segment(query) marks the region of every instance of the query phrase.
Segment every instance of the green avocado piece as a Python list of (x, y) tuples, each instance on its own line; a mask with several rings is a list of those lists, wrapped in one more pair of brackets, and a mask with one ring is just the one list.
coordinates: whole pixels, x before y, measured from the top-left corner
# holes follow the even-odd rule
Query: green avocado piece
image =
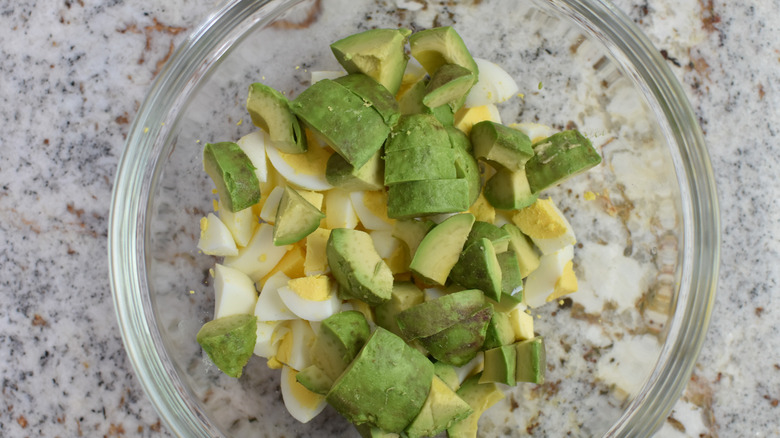
[(467, 241), (466, 246), (482, 238), (488, 238), (493, 245), (497, 254), (507, 251), (510, 239), (509, 233), (505, 230), (490, 223), (482, 221), (476, 221), (473, 225)]
[(382, 117), (384, 121), (389, 127), (393, 127), (397, 123), (400, 116), (399, 106), (394, 96), (384, 86), (365, 74), (357, 73), (351, 74), (333, 80), (348, 89), (361, 98), (366, 106), (370, 106), (376, 110)]
[(330, 380), (336, 380), (352, 361), (366, 342), (370, 335), (370, 328), (364, 315), (360, 311), (352, 310), (337, 313), (323, 320), (320, 326), (315, 340), (311, 348), (312, 363), (320, 369)]
[(481, 180), (481, 175), (478, 163), (468, 151), (456, 146), (453, 150), (455, 158), (455, 168), (457, 178), (467, 181), (469, 192), (468, 198), (470, 207), (476, 201), (479, 196), (482, 187)]
[(256, 341), (257, 321), (255, 315), (237, 314), (216, 319), (208, 322), (203, 325), (197, 334), (196, 339), (211, 360), (222, 372), (231, 377), (240, 378), (243, 368), (252, 356)]
[(387, 140), (385, 147), (385, 155), (403, 150), (419, 148), (425, 147), (430, 148), (450, 149), (451, 147), (448, 135), (444, 126), (431, 114), (407, 114), (400, 117), (399, 121), (394, 127)]
[(486, 120), (473, 125), (470, 134), (470, 138), (473, 145), (475, 157), (484, 159), (497, 164), (511, 171), (523, 171), (526, 162), (535, 154), (530, 138), (524, 132), (491, 121)]
[(515, 224), (507, 223), (502, 226), (510, 235), (510, 243), (509, 248), (516, 253), (519, 267), (522, 278), (526, 278), (530, 273), (537, 269), (540, 264), (540, 258), (531, 241)]
[(375, 307), (375, 318), (376, 324), (392, 332), (397, 335), (402, 336), (402, 333), (398, 325), (396, 318), (398, 314), (405, 310), (424, 302), (424, 292), (410, 282), (396, 282), (393, 286), (393, 288), (390, 300), (383, 303)]
[(495, 208), (507, 210), (520, 209), (528, 206), (534, 203), (538, 197), (538, 193), (532, 193), (527, 179), (525, 170), (515, 171), (511, 171), (505, 168), (499, 168), (495, 174), (487, 180), (484, 190), (484, 195), (487, 201)]
[(274, 245), (279, 246), (288, 245), (299, 241), (309, 235), (319, 227), (321, 220), (326, 216), (320, 210), (306, 200), (296, 191), (290, 187), (286, 186), (279, 204), (273, 227), (273, 237)]
[(435, 299), (417, 304), (400, 312), (397, 316), (396, 320), (404, 339), (411, 340), (436, 334), (452, 326), (460, 321), (466, 320), (485, 306), (485, 299), (481, 291), (476, 290), (466, 290), (445, 295)]
[(484, 352), (484, 366), (479, 383), (483, 384), (490, 382), (502, 383), (511, 386), (516, 385), (516, 361), (517, 355), (515, 345), (504, 345), (495, 348), (489, 349)]
[(456, 369), (453, 365), (438, 361), (434, 363), (434, 371), (435, 375), (439, 377), (449, 388), (456, 392), (460, 386), (460, 380), (457, 373)]
[(543, 337), (537, 336), (534, 338), (516, 343), (516, 373), (515, 377), (517, 382), (529, 382), (539, 384), (544, 383), (546, 367), (546, 355)]
[(262, 129), (268, 133), (273, 145), (283, 152), (292, 154), (305, 152), (307, 148), (307, 138), (300, 125), (299, 121), (291, 111), (289, 100), (276, 90), (261, 83), (254, 83), (249, 86), (246, 108), (254, 125)]
[(307, 389), (310, 391), (320, 395), (326, 395), (332, 386), (333, 382), (333, 379), (327, 375), (324, 371), (315, 365), (310, 365), (296, 374), (296, 380)]
[(507, 299), (515, 303), (521, 303), (523, 299), (523, 283), (519, 260), (514, 250), (509, 250), (503, 253), (497, 254), (498, 261), (502, 274), (502, 295), (501, 300)]
[(384, 184), (388, 186), (399, 183), (424, 180), (456, 179), (455, 153), (449, 145), (445, 147), (432, 147), (424, 146), (388, 152), (384, 157), (385, 165)]
[(326, 247), (327, 260), (333, 275), (339, 284), (342, 292), (351, 297), (359, 299), (371, 305), (377, 305), (387, 300), (391, 297), (393, 282), (393, 276), (391, 270), (379, 255), (374, 247), (372, 238), (365, 232), (357, 230), (342, 228), (332, 229)]
[(381, 151), (377, 151), (363, 166), (356, 168), (351, 165), (340, 154), (332, 154), (328, 160), (326, 166), (326, 178), (329, 184), (347, 191), (372, 191), (384, 189), (384, 162), (381, 157)]
[(498, 262), (495, 250), (490, 240), (486, 238), (481, 238), (466, 246), (460, 256), (458, 261), (452, 269), (449, 278), (456, 283), (466, 288), (479, 289), (488, 297), (497, 301), (500, 300), (502, 280), (500, 266)]
[(475, 84), (478, 78), (478, 67), (459, 34), (450, 26), (427, 29), (413, 34), (409, 39), (411, 53), (429, 74), (433, 75), (442, 66), (446, 64), (454, 64), (469, 69), (473, 74)]
[(388, 190), (388, 217), (398, 219), (405, 219), (445, 213), (454, 213), (466, 211), (470, 207), (469, 200), (469, 183), (464, 179), (438, 179), (436, 180), (428, 180), (404, 182), (391, 185)]
[(477, 435), (478, 422), (480, 417), (486, 410), (505, 397), (504, 393), (496, 383), (478, 383), (482, 375), (476, 374), (465, 380), (456, 393), (465, 401), (469, 404), (473, 411), (469, 416), (447, 429), (447, 434), (449, 438), (475, 438)]
[(237, 212), (258, 203), (261, 197), (259, 182), (255, 174), (255, 168), (248, 157), (236, 143), (230, 142), (222, 142), (218, 143), (209, 143), (205, 145), (203, 153), (203, 165), (205, 170), (215, 184), (221, 204), (231, 212)]
[(487, 327), (493, 312), (493, 305), (486, 302), (482, 308), (474, 314), (431, 336), (420, 338), (420, 342), (435, 359), (456, 366), (464, 365), (474, 358), (481, 349), (485, 339)]
[(429, 78), (424, 77), (411, 86), (399, 99), (399, 108), (402, 115), (419, 114), (426, 114), (434, 116), (443, 126), (452, 126), (454, 123), (454, 111), (450, 105), (445, 104), (432, 108), (430, 108), (423, 103)]
[(457, 262), (475, 219), (471, 213), (462, 213), (449, 218), (434, 227), (421, 241), (410, 263), (410, 269), (415, 275), (427, 281), (440, 285), (444, 285), (453, 267)]
[(463, 400), (441, 379), (434, 375), (428, 396), (421, 410), (406, 430), (407, 436), (411, 438), (431, 437), (437, 435), (472, 413), (472, 408)]
[(400, 433), (409, 425), (419, 412), (427, 398), (433, 377), (433, 364), (419, 352), (405, 343), (401, 338), (378, 326), (355, 359), (335, 382), (326, 397), (327, 402), (349, 421), (356, 425), (367, 424), (388, 432)]
[(365, 105), (363, 99), (335, 81), (324, 79), (313, 84), (306, 89), (291, 102), (291, 109), (308, 128), (331, 147), (354, 167), (361, 168), (381, 148), (391, 130), (380, 115), (374, 108)]
[(409, 250), (410, 259), (413, 257), (420, 243), (428, 232), (436, 225), (432, 220), (426, 220), (406, 219), (404, 220), (397, 220), (394, 224), (392, 235), (404, 242)]
[(391, 432), (386, 432), (378, 428), (365, 423), (365, 424), (358, 425), (354, 426), (362, 438), (399, 438), (402, 436), (400, 434)]
[(487, 328), (483, 349), (487, 350), (514, 343), (515, 339), (515, 334), (510, 322), (510, 319), (507, 313), (498, 311), (494, 311)]
[(588, 139), (576, 130), (568, 130), (553, 135), (534, 144), (533, 148), (535, 153), (534, 157), (526, 163), (526, 173), (531, 191), (537, 193), (549, 187), (559, 184), (565, 180), (598, 165), (601, 161), (601, 157)]
[(471, 88), (475, 82), (474, 78), (474, 74), (470, 69), (453, 64), (445, 64), (440, 67), (432, 76), (426, 87), (426, 93), (423, 99), (423, 104), (430, 108), (434, 108), (443, 105), (449, 105), (454, 112), (461, 108)]
[(333, 43), (330, 47), (337, 60), (348, 73), (363, 73), (380, 83), (393, 95), (397, 93), (401, 84), (408, 60), (405, 50), (406, 41), (411, 33), (410, 29), (401, 28), (397, 29), (373, 29), (349, 36)]
[(445, 125), (445, 128), (448, 134), (450, 139), (450, 143), (453, 148), (458, 147), (462, 149), (467, 152), (471, 153), (473, 148), (470, 140), (469, 136), (459, 129), (453, 126), (449, 126)]

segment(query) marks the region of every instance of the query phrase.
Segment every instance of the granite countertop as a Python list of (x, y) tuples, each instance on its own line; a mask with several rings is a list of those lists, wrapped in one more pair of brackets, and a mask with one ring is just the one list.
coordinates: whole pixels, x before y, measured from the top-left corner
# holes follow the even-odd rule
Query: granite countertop
[[(0, 377), (0, 436), (170, 436), (135, 377), (124, 350), (113, 309), (106, 259), (107, 222), (114, 174), (131, 120), (153, 78), (174, 49), (214, 6), (214, 0), (135, 1), (67, 0), (46, 5), (22, 0), (0, 5), (2, 51), (0, 92), (5, 133), (0, 140), (0, 281), (4, 303), (0, 309)], [(736, 436), (780, 436), (780, 309), (777, 291), (780, 274), (780, 206), (777, 179), (780, 167), (776, 145), (780, 106), (780, 3), (776, 0), (715, 2), (711, 0), (619, 0), (615, 3), (648, 34), (683, 84), (705, 134), (718, 184), (723, 224), (722, 265), (717, 299), (707, 340), (687, 388), (658, 435), (663, 437)]]

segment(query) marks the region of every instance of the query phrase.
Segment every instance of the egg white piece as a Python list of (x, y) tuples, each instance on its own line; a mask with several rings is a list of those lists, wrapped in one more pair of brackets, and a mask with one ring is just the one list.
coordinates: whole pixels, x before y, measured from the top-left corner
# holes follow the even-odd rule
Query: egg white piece
[(258, 298), (254, 311), (254, 315), (261, 321), (267, 322), (296, 319), (297, 317), (284, 303), (278, 293), (279, 288), (286, 286), (289, 279), (283, 272), (277, 272), (266, 280)]
[(349, 192), (336, 188), (326, 192), (324, 201), (326, 215), (325, 222), (328, 229), (345, 228), (354, 229), (358, 223), (358, 218), (352, 203)]
[[(300, 172), (282, 158), (278, 149), (272, 145), (266, 146), (266, 153), (271, 163), (278, 173), (282, 176), (289, 182), (303, 189), (317, 191), (330, 190), (333, 186), (327, 182), (324, 172), (320, 174), (312, 174)], [(310, 148), (322, 147), (316, 144), (311, 143), (307, 146)]]
[(235, 242), (238, 247), (245, 247), (250, 240), (258, 224), (258, 222), (251, 208), (246, 208), (237, 212), (232, 212), (219, 203), (219, 215), (222, 221), (229, 230)]
[(265, 223), (259, 225), (252, 238), (245, 248), (240, 249), (237, 256), (226, 257), (224, 260), (224, 265), (241, 271), (248, 275), (253, 281), (257, 282), (270, 272), (273, 268), (286, 253), (290, 249), (290, 245), (278, 246), (273, 245), (273, 226)]
[(508, 126), (512, 128), (520, 131), (526, 134), (533, 142), (549, 137), (555, 133), (551, 127), (546, 125), (536, 123), (532, 123), (513, 123)]
[(281, 299), (287, 307), (289, 309), (300, 318), (310, 321), (321, 321), (330, 316), (340, 311), (341, 306), (341, 302), (335, 290), (336, 284), (334, 281), (331, 288), (331, 292), (326, 300), (320, 301), (309, 300), (302, 297), (290, 288), (285, 286), (278, 289), (278, 293)]
[(539, 267), (535, 270), (526, 278), (524, 288), (524, 301), (529, 307), (534, 308), (545, 304), (547, 298), (555, 289), (555, 284), (561, 276), (567, 263), (573, 259), (573, 245), (569, 245), (553, 253), (541, 255)]
[(561, 235), (550, 238), (535, 238), (531, 237), (531, 239), (543, 254), (551, 254), (564, 248), (576, 244), (576, 237), (572, 227), (559, 208), (553, 203), (551, 205), (557, 217), (555, 221), (564, 227), (565, 231)]
[(283, 366), (281, 374), (281, 380), (280, 387), (284, 403), (291, 416), (302, 423), (307, 423), (321, 413), (327, 404), (324, 396), (312, 392), (307, 389), (296, 380), (297, 371), (287, 366)]
[(386, 230), (376, 230), (368, 232), (373, 242), (375, 248), (377, 252), (382, 259), (386, 259), (390, 258), (400, 245), (401, 241), (397, 238), (393, 236), (393, 232)]
[(310, 349), (315, 340), (316, 336), (308, 321), (300, 319), (295, 319), (283, 323), (289, 327), (290, 332), (284, 335), (279, 344), (276, 356), (277, 360), (297, 370), (301, 370), (312, 364)]
[(233, 236), (227, 226), (213, 213), (209, 213), (207, 216), (201, 219), (200, 224), (201, 234), (197, 246), (202, 252), (208, 255), (221, 256), (233, 256), (238, 254), (238, 249), (234, 240)]
[(455, 371), (461, 384), (470, 376), (479, 372), (484, 368), (484, 354), (480, 350), (474, 358), (465, 364), (459, 367), (455, 367)]
[(227, 267), (216, 263), (214, 271), (215, 308), (214, 313), (214, 319), (218, 319), (224, 317), (239, 314), (252, 314), (255, 308), (257, 301), (257, 292), (255, 288), (254, 283), (247, 275), (238, 270)]
[(510, 74), (498, 65), (490, 61), (479, 58), (474, 58), (479, 71), (479, 75), (477, 83), (473, 86), (468, 95), (464, 105), (467, 107), (474, 107), (489, 104), (501, 103), (516, 95), (519, 89), (517, 84)]
[(322, 80), (327, 79), (333, 80), (346, 75), (347, 74), (344, 70), (334, 71), (330, 71), (325, 70), (321, 71), (311, 71), (311, 85)]
[(255, 346), (253, 351), (255, 355), (268, 359), (276, 355), (279, 342), (288, 329), (278, 330), (282, 326), (282, 321), (273, 321), (269, 322), (263, 321), (258, 321), (256, 334), (257, 336)]
[(360, 222), (368, 230), (385, 230), (392, 231), (393, 227), (393, 223), (376, 212), (373, 211), (365, 202), (365, 192), (361, 191), (357, 191), (349, 193), (352, 203), (354, 209)]
[(267, 161), (266, 156), (266, 144), (271, 142), (268, 134), (261, 130), (257, 130), (240, 138), (237, 143), (242, 150), (247, 156), (255, 167), (255, 174), (259, 182), (263, 183), (267, 181), (268, 177)]
[(434, 300), (439, 298), (445, 295), (445, 293), (442, 289), (434, 287), (430, 287), (432, 288), (427, 288), (423, 290), (424, 296), (424, 301), (426, 302)]
[(260, 213), (260, 219), (270, 224), (274, 224), (279, 205), (284, 192), (284, 186), (277, 186), (269, 193), (263, 206)]

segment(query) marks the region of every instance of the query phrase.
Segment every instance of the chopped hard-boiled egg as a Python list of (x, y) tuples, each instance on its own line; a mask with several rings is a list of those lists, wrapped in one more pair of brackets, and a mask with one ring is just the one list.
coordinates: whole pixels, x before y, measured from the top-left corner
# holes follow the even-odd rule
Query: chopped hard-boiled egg
[(392, 230), (376, 230), (368, 232), (373, 242), (374, 247), (381, 258), (385, 259), (389, 258), (401, 243), (401, 241), (392, 235)]
[(324, 195), (318, 192), (306, 190), (299, 190), (298, 192), (304, 199), (315, 207), (319, 210), (322, 210), (323, 201), (324, 199)]
[(267, 279), (278, 272), (282, 272), (286, 275), (291, 278), (301, 277), (304, 276), (304, 261), (306, 256), (306, 252), (302, 244), (298, 243), (291, 245), (291, 249), (285, 254), (274, 268), (258, 282), (261, 286), (264, 285)]
[(311, 71), (311, 85), (322, 80), (327, 79), (333, 80), (346, 75), (347, 73), (342, 70), (336, 71)]
[(549, 295), (546, 299), (547, 302), (555, 300), (561, 297), (577, 291), (578, 289), (578, 284), (576, 275), (573, 269), (573, 262), (569, 261), (564, 267), (561, 277), (556, 282), (553, 293)]
[(501, 103), (515, 96), (519, 89), (518, 85), (512, 77), (502, 68), (498, 65), (490, 61), (479, 58), (474, 58), (478, 68), (479, 74), (478, 81), (471, 89), (467, 97), (464, 105), (467, 107), (474, 107), (489, 104)]
[(220, 203), (219, 214), (221, 220), (230, 231), (235, 243), (239, 247), (246, 247), (258, 225), (258, 221), (250, 207), (236, 212), (232, 212), (225, 208), (224, 209)]
[(298, 154), (289, 154), (279, 151), (275, 146), (266, 147), (266, 153), (274, 168), (290, 183), (302, 189), (318, 191), (327, 190), (333, 188), (327, 181), (325, 174), (326, 164), (331, 153), (328, 149), (322, 147), (316, 142), (310, 142), (306, 152)]
[(276, 187), (267, 195), (266, 200), (260, 213), (260, 219), (270, 224), (274, 224), (279, 205), (284, 192), (284, 186), (282, 185)]
[(294, 319), (284, 323), (289, 327), (290, 331), (284, 335), (279, 344), (275, 359), (279, 362), (291, 367), (297, 370), (301, 370), (312, 364), (310, 350), (316, 336), (308, 321), (300, 319)]
[(215, 309), (213, 319), (239, 314), (247, 314), (251, 315), (255, 309), (258, 298), (254, 283), (248, 276), (240, 271), (224, 266), (220, 264), (216, 264), (214, 271)]
[(573, 229), (562, 213), (555, 205), (551, 199), (544, 199), (540, 198), (530, 206), (519, 210), (512, 216), (512, 220), (524, 234), (530, 237), (533, 242), (544, 255), (549, 254), (576, 243), (576, 239)]
[(464, 365), (459, 367), (455, 367), (455, 371), (461, 384), (470, 376), (480, 372), (484, 369), (484, 354), (480, 351), (475, 357)]
[(300, 318), (310, 321), (320, 321), (340, 311), (341, 302), (336, 291), (336, 283), (330, 281), (330, 278), (324, 275), (315, 276), (303, 277), (289, 280), (287, 285), (278, 289), (278, 294), (286, 306)]
[(473, 125), (482, 121), (489, 120), (497, 123), (501, 123), (501, 118), (497, 107), (491, 103), (486, 105), (471, 107), (464, 107), (457, 111), (454, 117), (454, 126), (468, 135), (470, 132)]
[(266, 358), (274, 357), (277, 351), (278, 345), (282, 338), (289, 330), (286, 326), (282, 326), (282, 321), (258, 321), (257, 324), (256, 341), (254, 349), (254, 354), (260, 357)]
[(387, 216), (387, 192), (383, 191), (359, 191), (351, 192), (350, 195), (354, 209), (362, 225), (369, 230), (387, 230), (392, 231), (395, 220), (391, 219)]
[(469, 209), (469, 212), (473, 214), (478, 222), (479, 221), (493, 223), (496, 217), (496, 210), (487, 200), (481, 192), (480, 192), (479, 196)]
[(548, 297), (555, 292), (555, 288), (560, 279), (563, 275), (567, 264), (571, 262), (573, 258), (573, 246), (569, 245), (553, 253), (541, 255), (539, 267), (529, 274), (525, 282), (524, 291), (524, 300), (529, 307), (538, 307), (546, 303)]
[(554, 134), (555, 132), (551, 127), (546, 125), (535, 123), (515, 123), (508, 126), (524, 133), (531, 139), (532, 143), (536, 143), (536, 142), (547, 138)]
[(233, 236), (227, 226), (213, 213), (209, 213), (206, 217), (200, 219), (200, 237), (197, 246), (203, 253), (216, 256), (234, 256), (238, 254), (238, 249), (234, 240)]
[(267, 322), (296, 319), (297, 317), (284, 303), (279, 295), (278, 291), (281, 287), (285, 287), (290, 279), (282, 272), (278, 272), (267, 279), (262, 289), (258, 298), (254, 313), (258, 320)]
[(330, 229), (318, 228), (306, 237), (306, 250), (304, 264), (304, 276), (324, 274), (330, 271), (327, 259), (326, 247), (330, 234)]
[(260, 183), (265, 183), (268, 179), (268, 174), (266, 152), (266, 142), (271, 143), (267, 133), (262, 130), (258, 130), (240, 138), (237, 143), (242, 150), (247, 156), (255, 168), (255, 175)]
[(358, 222), (358, 218), (354, 208), (352, 202), (349, 192), (337, 188), (325, 192), (325, 213), (326, 211), (325, 225), (328, 229), (343, 228), (347, 228), (354, 229)]
[(306, 423), (318, 415), (326, 407), (326, 401), (324, 396), (312, 392), (307, 389), (296, 380), (297, 371), (287, 366), (283, 366), (281, 373), (281, 382), (280, 387), (284, 404), (291, 416), (302, 423)]
[(290, 248), (290, 245), (280, 246), (273, 245), (273, 226), (263, 222), (258, 228), (250, 241), (245, 248), (240, 249), (237, 256), (226, 257), (224, 260), (224, 265), (241, 271), (248, 275), (253, 281), (259, 281), (273, 269)]
[(510, 324), (515, 334), (515, 340), (519, 341), (531, 339), (534, 337), (534, 327), (533, 316), (526, 312), (526, 307), (521, 304), (509, 312), (509, 318)]

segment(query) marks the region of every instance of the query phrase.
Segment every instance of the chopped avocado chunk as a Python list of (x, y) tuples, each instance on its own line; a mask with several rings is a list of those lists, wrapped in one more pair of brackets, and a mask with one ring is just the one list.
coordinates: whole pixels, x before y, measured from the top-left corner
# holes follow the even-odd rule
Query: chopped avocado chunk
[(327, 375), (324, 371), (315, 365), (310, 365), (296, 374), (296, 380), (307, 389), (315, 394), (326, 395), (333, 383), (333, 379)]
[(340, 154), (332, 154), (328, 160), (326, 166), (326, 179), (329, 184), (347, 191), (372, 191), (384, 189), (384, 166), (381, 157), (381, 151), (377, 151), (363, 166), (356, 168), (351, 165)]
[(373, 79), (363, 74), (355, 73), (335, 79), (335, 81), (354, 93), (364, 101), (366, 106), (370, 106), (376, 110), (382, 117), (385, 123), (390, 127), (394, 126), (397, 123), (400, 116), (399, 106), (394, 96), (385, 87), (378, 83)]
[(509, 299), (515, 303), (520, 303), (523, 299), (523, 284), (521, 272), (519, 266), (519, 260), (514, 250), (510, 250), (503, 253), (497, 254), (498, 261), (502, 274), (502, 299)]
[(231, 212), (238, 212), (259, 202), (261, 196), (259, 182), (255, 174), (255, 168), (248, 157), (241, 149), (238, 144), (230, 142), (222, 142), (220, 143), (209, 143), (204, 147), (203, 156), (203, 164), (205, 170), (215, 184), (221, 204)]
[(534, 155), (534, 150), (531, 145), (531, 141), (527, 135), (520, 131), (488, 120), (473, 124), (470, 134), (470, 138), (473, 145), (475, 156), (498, 164), (507, 169), (515, 172), (523, 170), (526, 162)]
[(470, 140), (468, 135), (459, 129), (453, 126), (444, 126), (450, 138), (450, 142), (453, 148), (458, 147), (462, 149), (470, 154), (473, 148)]
[(367, 320), (361, 312), (354, 310), (337, 313), (323, 320), (319, 328), (316, 339), (311, 348), (313, 363), (332, 380), (337, 379), (362, 348), (371, 333)]
[(469, 208), (469, 186), (467, 181), (463, 179), (428, 179), (430, 180), (414, 181), (394, 184), (388, 188), (388, 217), (396, 219), (405, 219), (445, 213), (453, 213), (465, 211)]
[(471, 414), (472, 408), (462, 399), (441, 379), (434, 375), (427, 399), (418, 414), (406, 430), (407, 436), (411, 438), (431, 437), (437, 435), (459, 421)]
[(398, 325), (396, 318), (403, 311), (424, 302), (424, 292), (410, 282), (396, 282), (393, 286), (393, 288), (390, 300), (383, 303), (375, 307), (375, 316), (377, 325), (381, 326), (397, 335), (402, 336), (402, 332)]
[(351, 422), (357, 425), (366, 423), (388, 432), (400, 433), (410, 424), (420, 411), (428, 395), (433, 377), (433, 364), (419, 352), (408, 345), (399, 337), (378, 326), (355, 359), (333, 385), (326, 398), (329, 404)]
[(513, 344), (515, 340), (515, 334), (510, 321), (510, 316), (504, 312), (494, 311), (490, 321), (488, 325), (483, 345), (483, 349), (487, 350), (499, 347), (505, 345)]
[(501, 272), (495, 250), (490, 240), (486, 238), (482, 238), (466, 246), (452, 270), (449, 277), (454, 282), (466, 288), (480, 289), (488, 297), (498, 301), (502, 291), (502, 286)]
[(448, 438), (473, 438), (477, 436), (477, 430), (479, 418), (486, 410), (505, 397), (505, 396), (496, 383), (478, 383), (482, 375), (476, 374), (465, 380), (456, 393), (465, 401), (470, 405), (473, 411), (469, 416), (447, 429)]
[(450, 106), (453, 111), (457, 111), (463, 104), (468, 93), (475, 82), (474, 78), (474, 74), (470, 69), (453, 64), (444, 64), (432, 76), (426, 87), (426, 93), (423, 99), (423, 104), (430, 108), (434, 108), (445, 104)]
[(288, 186), (285, 189), (278, 207), (273, 230), (273, 237), (274, 245), (281, 246), (294, 243), (304, 238), (316, 230), (319, 226), (321, 221), (325, 216), (322, 212), (304, 198), (295, 190)]
[(326, 248), (328, 263), (334, 276), (341, 287), (341, 291), (352, 297), (357, 298), (369, 304), (376, 305), (388, 300), (392, 294), (393, 276), (391, 270), (381, 258), (374, 247), (370, 235), (362, 231), (343, 228), (338, 228), (331, 231)]
[(501, 383), (512, 386), (516, 385), (516, 365), (517, 355), (515, 345), (503, 345), (485, 351), (484, 367), (479, 383), (485, 383), (492, 382)]
[(478, 163), (468, 151), (458, 146), (453, 146), (453, 150), (455, 158), (455, 163), (456, 177), (467, 181), (469, 191), (468, 200), (469, 206), (473, 205), (479, 197), (482, 188), (481, 179), (481, 175)]
[(254, 83), (250, 85), (246, 104), (246, 108), (250, 115), (253, 124), (267, 132), (274, 146), (283, 152), (292, 154), (305, 152), (307, 148), (307, 138), (300, 125), (299, 121), (291, 111), (288, 99), (276, 90), (261, 83)]
[(394, 227), (392, 231), (393, 236), (403, 241), (408, 246), (410, 258), (413, 257), (420, 243), (428, 232), (436, 225), (432, 220), (425, 220), (407, 219), (405, 220), (398, 220), (394, 223)]
[(451, 217), (436, 226), (424, 237), (415, 253), (410, 265), (411, 271), (423, 279), (440, 285), (444, 285), (453, 267), (457, 262), (475, 219), (471, 213), (463, 213)]
[(386, 432), (378, 428), (365, 423), (366, 424), (356, 425), (354, 426), (362, 438), (399, 438), (402, 436), (400, 434), (392, 432)]
[(408, 60), (405, 50), (405, 46), (407, 39), (411, 33), (410, 29), (401, 28), (397, 29), (374, 29), (351, 35), (333, 43), (330, 47), (337, 60), (348, 73), (363, 73), (380, 83), (393, 95), (398, 92)]
[(493, 306), (489, 303), (485, 303), (481, 309), (466, 319), (459, 321), (451, 326), (431, 336), (420, 338), (421, 345), (426, 348), (431, 355), (438, 360), (456, 366), (462, 366), (474, 358), (481, 349), (485, 339), (487, 327), (493, 312)]
[(519, 342), (515, 344), (516, 350), (516, 381), (521, 382), (529, 382), (539, 384), (544, 383), (546, 367), (546, 355), (543, 337), (538, 336), (531, 339)]
[(291, 109), (311, 131), (324, 141), (354, 167), (362, 167), (382, 146), (390, 131), (390, 127), (384, 121), (381, 115), (373, 108), (365, 106), (364, 100), (336, 81), (325, 79), (313, 84), (298, 95), (291, 103)]
[(385, 157), (385, 167), (384, 184), (388, 186), (399, 183), (414, 181), (445, 179), (456, 179), (456, 168), (454, 162), (454, 152), (452, 148), (432, 147), (423, 146), (395, 151), (387, 153)]
[(434, 363), (434, 371), (435, 375), (439, 377), (449, 388), (456, 392), (460, 386), (460, 380), (457, 373), (456, 369), (453, 365), (438, 361)]
[(505, 230), (491, 223), (477, 220), (473, 225), (466, 244), (467, 246), (472, 243), (482, 238), (488, 238), (493, 245), (497, 254), (507, 251), (510, 239), (509, 233)]
[(570, 130), (558, 133), (536, 143), (533, 147), (535, 154), (526, 164), (526, 175), (532, 192), (537, 193), (549, 187), (559, 184), (565, 180), (589, 169), (601, 163), (601, 158), (588, 139), (576, 130)]
[(462, 291), (444, 295), (436, 299), (417, 304), (404, 310), (397, 315), (397, 324), (406, 340), (411, 340), (436, 334), (471, 316), (484, 307), (485, 303), (484, 297), (481, 291), (475, 289)]
[(443, 126), (452, 126), (454, 122), (454, 111), (449, 105), (445, 104), (432, 108), (430, 108), (423, 103), (424, 98), (426, 93), (427, 85), (430, 81), (428, 77), (423, 77), (411, 86), (399, 99), (399, 108), (402, 115), (419, 114), (425, 114), (434, 116)]
[(402, 116), (399, 120), (398, 124), (394, 127), (389, 137), (385, 146), (385, 154), (389, 154), (395, 152), (407, 149), (426, 147), (429, 148), (440, 148), (447, 149), (451, 148), (449, 137), (444, 126), (432, 115), (428, 114), (408, 114)]
[(501, 227), (510, 234), (510, 249), (516, 253), (519, 267), (522, 278), (526, 278), (530, 273), (537, 269), (540, 263), (540, 258), (529, 239), (515, 224), (507, 223)]
[(254, 315), (237, 314), (216, 319), (208, 322), (203, 325), (197, 334), (196, 339), (211, 360), (222, 372), (231, 377), (240, 378), (243, 368), (252, 356), (256, 341), (257, 319)]
[(466, 68), (474, 74), (474, 84), (478, 78), (478, 68), (461, 37), (451, 26), (428, 29), (414, 33), (409, 39), (411, 53), (414, 58), (418, 60), (425, 70), (432, 75), (442, 66), (446, 64), (455, 64)]
[(487, 180), (484, 190), (484, 196), (492, 206), (498, 209), (511, 210), (524, 208), (534, 203), (538, 198), (538, 194), (531, 191), (526, 175), (526, 170), (512, 171), (501, 167), (492, 177)]

